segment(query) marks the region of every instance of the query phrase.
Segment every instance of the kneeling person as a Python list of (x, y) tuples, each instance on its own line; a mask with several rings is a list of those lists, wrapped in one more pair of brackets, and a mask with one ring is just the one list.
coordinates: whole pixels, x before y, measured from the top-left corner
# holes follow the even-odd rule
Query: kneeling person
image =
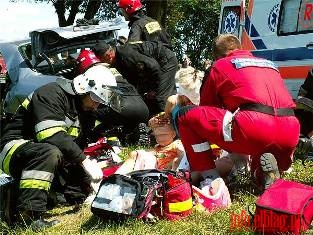
[[(60, 78), (55, 82), (42, 86), (36, 90), (22, 103), (13, 119), (5, 126), (1, 140), (1, 150), (0, 161), (1, 169), (15, 179), (18, 185), (18, 192), (16, 204), (16, 212), (22, 216), (24, 221), (28, 218), (40, 227), (48, 227), (56, 224), (41, 219), (41, 214), (47, 210), (48, 194), (59, 171), (67, 167), (78, 170), (82, 175), (76, 174), (77, 180), (74, 184), (82, 187), (75, 187), (78, 191), (77, 203), (81, 203), (89, 193), (90, 180), (98, 181), (102, 179), (102, 171), (100, 167), (85, 156), (82, 150), (85, 146), (76, 144), (75, 139), (81, 139), (80, 143), (87, 144), (82, 139), (86, 139), (88, 131), (86, 121), (82, 122), (82, 115), (97, 109), (100, 104), (110, 104), (109, 94), (113, 93), (116, 86), (115, 78), (108, 68), (101, 66), (94, 66), (81, 75), (75, 77), (72, 81)], [(71, 186), (65, 182), (65, 186)]]

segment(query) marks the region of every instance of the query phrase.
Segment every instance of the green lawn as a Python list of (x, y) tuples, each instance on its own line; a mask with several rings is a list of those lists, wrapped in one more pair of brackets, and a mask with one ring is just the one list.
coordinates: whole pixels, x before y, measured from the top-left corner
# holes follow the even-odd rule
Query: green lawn
[[(110, 234), (114, 235), (143, 234), (161, 234), (172, 235), (205, 234), (254, 234), (246, 230), (234, 233), (230, 229), (231, 215), (243, 213), (247, 209), (249, 205), (253, 205), (257, 197), (257, 195), (249, 179), (242, 178), (240, 182), (236, 187), (231, 189), (233, 204), (229, 209), (221, 210), (217, 212), (210, 214), (195, 211), (191, 216), (184, 220), (173, 222), (165, 221), (161, 220), (152, 224), (139, 221), (130, 220), (122, 224), (114, 224), (101, 221), (90, 212), (90, 207), (85, 206), (76, 212), (72, 212), (73, 207), (63, 207), (55, 209), (49, 212), (50, 219), (57, 218), (63, 222), (40, 233), (41, 234), (88, 234), (97, 235)], [(285, 178), (301, 182), (309, 185), (313, 185), (313, 161), (310, 162), (312, 166), (304, 167), (299, 160), (293, 164), (293, 171), (283, 177)], [(3, 226), (0, 229), (0, 234), (29, 234), (36, 234), (29, 228), (15, 228), (13, 231)], [(312, 230), (305, 234), (313, 234)]]

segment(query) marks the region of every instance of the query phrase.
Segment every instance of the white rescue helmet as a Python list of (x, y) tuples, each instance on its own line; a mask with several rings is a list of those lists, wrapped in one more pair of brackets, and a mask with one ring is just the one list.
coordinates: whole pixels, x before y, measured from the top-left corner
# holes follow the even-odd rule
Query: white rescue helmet
[(85, 73), (79, 75), (73, 79), (73, 88), (75, 93), (83, 95), (89, 93), (90, 97), (95, 101), (102, 104), (109, 105), (111, 99), (115, 92), (115, 88), (117, 87), (116, 78), (112, 73), (109, 68), (99, 64), (94, 66), (87, 69)]

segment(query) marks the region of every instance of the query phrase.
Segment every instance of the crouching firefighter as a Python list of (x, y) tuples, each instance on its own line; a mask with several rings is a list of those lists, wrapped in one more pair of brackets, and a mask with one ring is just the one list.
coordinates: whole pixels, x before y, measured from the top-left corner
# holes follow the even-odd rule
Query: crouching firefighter
[(30, 221), (32, 225), (39, 229), (52, 226), (60, 221), (44, 221), (41, 216), (47, 209), (48, 194), (60, 172), (67, 172), (68, 176), (63, 178), (65, 187), (64, 192), (65, 198), (70, 200), (74, 203), (82, 203), (90, 191), (90, 181), (99, 181), (103, 176), (101, 168), (83, 154), (83, 140), (88, 133), (89, 124), (85, 120), (89, 119), (85, 116), (97, 109), (100, 103), (108, 105), (115, 92), (116, 80), (110, 70), (103, 66), (94, 66), (72, 80), (58, 78), (56, 82), (45, 85), (34, 91), (21, 105), (13, 119), (5, 126), (1, 142), (0, 166), (3, 171), (16, 179), (17, 195), (15, 208), (17, 217), (25, 221)]

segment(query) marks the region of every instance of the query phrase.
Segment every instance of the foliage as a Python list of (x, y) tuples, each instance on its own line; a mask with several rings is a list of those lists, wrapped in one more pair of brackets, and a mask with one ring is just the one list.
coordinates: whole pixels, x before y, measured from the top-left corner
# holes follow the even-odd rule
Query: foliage
[(209, 1), (205, 0), (182, 0), (178, 1), (169, 1), (168, 12), (167, 30), (172, 35), (172, 41), (174, 45), (174, 49), (179, 59), (182, 59), (183, 54), (187, 54), (193, 63), (193, 67), (202, 68), (202, 63), (204, 59), (211, 59), (211, 53), (212, 39), (217, 36), (218, 22), (219, 22), (220, 0), (213, 0)]
[(115, 18), (117, 15), (118, 9), (117, 4), (117, 0), (104, 0), (106, 1), (102, 1), (99, 10), (95, 16), (97, 18), (103, 20), (109, 20)]

